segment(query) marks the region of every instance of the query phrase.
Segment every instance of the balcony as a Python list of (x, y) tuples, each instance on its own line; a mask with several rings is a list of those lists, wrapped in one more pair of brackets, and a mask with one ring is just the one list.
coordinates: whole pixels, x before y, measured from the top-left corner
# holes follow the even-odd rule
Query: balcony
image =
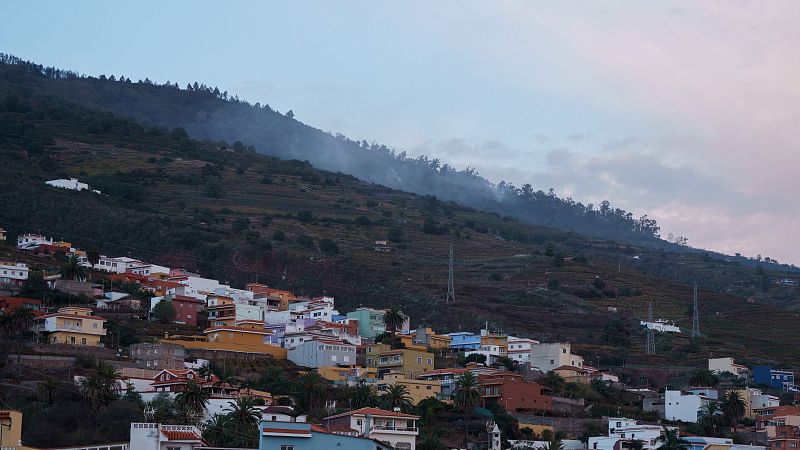
[(414, 427), (402, 427), (390, 425), (373, 425), (370, 429), (370, 434), (377, 432), (378, 433), (389, 433), (404, 434), (411, 435), (409, 434), (418, 435), (418, 428)]

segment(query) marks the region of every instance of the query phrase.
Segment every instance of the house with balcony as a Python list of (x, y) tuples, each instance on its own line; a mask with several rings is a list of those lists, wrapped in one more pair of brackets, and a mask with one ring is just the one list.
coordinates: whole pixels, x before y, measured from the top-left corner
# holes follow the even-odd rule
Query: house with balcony
[(509, 372), (497, 372), (493, 374), (478, 375), (478, 381), (480, 386), (482, 407), (487, 407), (492, 403), (502, 407), (508, 412), (529, 411), (549, 411), (553, 410), (552, 399), (545, 387), (537, 383), (523, 380), (521, 375)]
[(151, 384), (153, 392), (179, 392), (185, 389), (187, 385), (190, 381), (194, 381), (201, 389), (212, 397), (223, 398), (232, 398), (237, 397), (240, 391), (238, 388), (227, 383), (222, 383), (216, 375), (212, 374), (204, 376), (200, 374), (197, 370), (191, 369), (172, 370), (166, 369), (158, 373), (154, 378)]
[(788, 390), (795, 389), (795, 379), (793, 371), (784, 369), (776, 369), (762, 365), (753, 367), (753, 381), (758, 384), (765, 385), (774, 388)]
[(231, 326), (240, 321), (247, 320), (253, 320), (264, 321), (265, 317), (264, 311), (260, 306), (241, 303), (235, 303), (232, 301), (223, 301), (217, 297), (208, 301), (207, 311), (209, 324), (213, 326)]
[(457, 332), (453, 333), (448, 333), (447, 336), (449, 336), (451, 340), (450, 348), (455, 350), (466, 351), (479, 350), (481, 341), (480, 336), (472, 332)]
[(756, 426), (756, 430), (763, 430), (770, 425), (776, 425), (781, 423), (781, 418), (792, 416), (800, 416), (800, 406), (788, 405), (783, 405), (781, 406), (777, 406), (762, 408), (755, 408), (753, 411), (755, 416)]
[(663, 427), (659, 425), (654, 425), (638, 424), (635, 420), (621, 417), (608, 417), (608, 432), (606, 436), (602, 436), (590, 437), (588, 441), (588, 450), (622, 450), (634, 448), (640, 443), (642, 449), (653, 450), (657, 448), (662, 444), (657, 441), (663, 432)]
[(259, 426), (260, 432), (259, 450), (323, 450), (336, 449), (359, 450), (392, 450), (393, 446), (369, 437), (334, 432), (328, 429), (309, 423), (298, 421), (262, 421)]
[(447, 368), (445, 369), (436, 369), (425, 372), (419, 375), (419, 379), (427, 381), (434, 381), (438, 383), (440, 387), (440, 392), (437, 398), (442, 401), (450, 401), (455, 390), (458, 380), (468, 369), (464, 368)]
[(354, 320), (358, 321), (358, 333), (363, 337), (374, 339), (378, 335), (386, 332), (386, 328), (383, 319), (386, 311), (363, 307), (347, 313), (346, 315), (348, 319)]
[(800, 448), (800, 428), (796, 425), (777, 425), (768, 430), (767, 449), (770, 450), (790, 450)]
[(6, 262), (0, 261), (0, 285), (3, 285), (16, 287), (20, 287), (28, 280), (29, 274), (29, 268), (26, 263), (16, 262)]
[(92, 310), (88, 308), (72, 307), (62, 307), (55, 313), (43, 315), (34, 319), (33, 330), (43, 336), (48, 343), (87, 346), (99, 346), (101, 337), (106, 335), (106, 319), (92, 315)]
[(397, 373), (402, 374), (408, 378), (416, 378), (422, 373), (432, 370), (434, 368), (435, 356), (431, 352), (409, 349), (393, 349), (387, 344), (374, 344), (367, 347), (366, 356), (366, 366), (377, 368), (378, 378), (390, 373)]
[(748, 418), (755, 419), (755, 410), (763, 408), (775, 407), (780, 405), (780, 399), (776, 396), (763, 393), (761, 389), (753, 388), (745, 388), (741, 389), (734, 389), (729, 391), (737, 392), (745, 403), (745, 412), (744, 416)]
[(418, 431), (416, 424), (419, 417), (395, 411), (391, 411), (374, 408), (363, 408), (328, 417), (323, 420), (323, 426), (334, 433), (352, 436), (369, 438), (387, 444), (395, 449), (415, 450)]

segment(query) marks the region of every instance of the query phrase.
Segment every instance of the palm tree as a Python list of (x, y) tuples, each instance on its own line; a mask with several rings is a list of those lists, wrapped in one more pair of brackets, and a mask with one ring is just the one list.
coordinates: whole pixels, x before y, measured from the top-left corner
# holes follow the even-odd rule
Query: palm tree
[(204, 423), (202, 430), (202, 437), (206, 440), (213, 446), (218, 447), (224, 447), (228, 445), (229, 437), (228, 428), (229, 430), (228, 415), (214, 414), (212, 418)]
[(679, 437), (679, 433), (678, 429), (668, 428), (664, 427), (663, 433), (656, 439), (656, 442), (661, 444), (655, 450), (686, 450), (690, 447), (686, 441)]
[(119, 379), (120, 375), (116, 368), (112, 365), (106, 362), (101, 362), (92, 371), (81, 379), (80, 383), (80, 390), (83, 396), (88, 399), (95, 409), (112, 402), (118, 395), (120, 391)]
[(11, 315), (11, 319), (14, 334), (18, 334), (31, 328), (35, 319), (35, 315), (32, 309), (25, 306), (20, 306), (15, 309)]
[(561, 393), (566, 385), (566, 380), (557, 373), (552, 371), (547, 373), (546, 377), (544, 378), (543, 383), (546, 387), (550, 388), (554, 393)]
[(238, 447), (252, 448), (258, 446), (258, 424), (261, 418), (261, 412), (256, 406), (257, 402), (254, 397), (240, 397), (232, 401), (228, 402), (229, 406), (224, 409), (227, 417), (226, 421), (233, 431), (230, 441), (230, 445)]
[(175, 405), (178, 410), (183, 416), (188, 424), (194, 424), (203, 413), (208, 405), (209, 401), (209, 394), (205, 391), (193, 380), (189, 380), (183, 390), (177, 393), (175, 397)]
[(299, 400), (301, 406), (308, 412), (312, 412), (321, 408), (324, 404), (328, 388), (328, 384), (326, 380), (320, 376), (317, 372), (309, 372), (299, 378), (295, 388), (299, 390), (296, 395)]
[(61, 278), (68, 280), (83, 280), (86, 276), (85, 269), (80, 263), (77, 255), (73, 253), (67, 260), (61, 268)]
[(718, 426), (720, 425), (722, 412), (717, 402), (708, 402), (700, 408), (698, 415), (699, 421), (706, 430), (708, 432), (710, 432), (712, 437), (716, 437), (716, 431)]
[(453, 401), (455, 406), (463, 411), (464, 415), (464, 434), (465, 444), (468, 439), (468, 418), (473, 409), (478, 405), (481, 399), (481, 394), (479, 388), (477, 377), (471, 371), (466, 371), (457, 381), (453, 396)]
[(393, 384), (381, 395), (380, 400), (381, 398), (382, 407), (388, 410), (394, 410), (394, 408), (399, 408), (403, 412), (408, 412), (413, 406), (412, 400), (407, 387), (405, 385)]
[(354, 389), (351, 401), (352, 408), (357, 409), (365, 407), (375, 407), (378, 403), (378, 397), (374, 385), (370, 384), (362, 383)]
[(61, 381), (55, 378), (47, 376), (39, 382), (37, 386), (37, 390), (47, 401), (49, 405), (53, 405), (58, 395), (58, 391), (61, 385)]
[(557, 438), (554, 437), (553, 439), (542, 446), (542, 450), (564, 450), (564, 446), (561, 440)]
[(689, 383), (694, 386), (709, 387), (716, 387), (719, 382), (719, 377), (712, 371), (705, 369), (697, 369), (692, 375), (689, 380)]
[(402, 328), (405, 321), (405, 318), (400, 309), (396, 307), (392, 307), (387, 311), (385, 313), (383, 319), (385, 326), (387, 332), (391, 332), (394, 336), (398, 330)]
[(734, 433), (736, 433), (737, 420), (744, 415), (746, 411), (746, 404), (739, 391), (731, 390), (726, 393), (723, 399), (721, 407), (723, 413), (728, 419), (733, 428)]

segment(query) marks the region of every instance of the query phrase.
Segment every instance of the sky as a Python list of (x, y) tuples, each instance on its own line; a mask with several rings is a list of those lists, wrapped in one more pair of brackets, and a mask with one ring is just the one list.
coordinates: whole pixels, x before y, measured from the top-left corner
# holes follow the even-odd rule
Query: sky
[(291, 108), (297, 119), (321, 129), (388, 145), (413, 155), (425, 154), (457, 167), (473, 167), (490, 180), (532, 185), (586, 203), (607, 199), (616, 206), (657, 219), (663, 233), (686, 236), (690, 245), (730, 253), (768, 256), (783, 262), (800, 264), (800, 131), (800, 2), (789, 0), (758, 1), (610, 2), (484, 1), (198, 1), (76, 2), (7, 0), (0, 4), (0, 52), (87, 74), (103, 74), (181, 83), (199, 81), (284, 112)]

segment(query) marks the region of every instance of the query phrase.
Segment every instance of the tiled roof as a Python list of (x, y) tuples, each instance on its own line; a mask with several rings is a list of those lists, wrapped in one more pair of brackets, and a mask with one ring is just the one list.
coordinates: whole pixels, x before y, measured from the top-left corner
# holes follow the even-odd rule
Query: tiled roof
[(175, 441), (200, 440), (202, 440), (202, 437), (192, 431), (183, 431), (165, 430), (161, 430), (161, 433), (170, 440)]
[(356, 415), (365, 415), (369, 414), (374, 416), (387, 417), (392, 417), (414, 419), (419, 419), (419, 417), (399, 412), (384, 410), (383, 409), (366, 407), (332, 416), (326, 417), (325, 420), (330, 419), (341, 417)]

